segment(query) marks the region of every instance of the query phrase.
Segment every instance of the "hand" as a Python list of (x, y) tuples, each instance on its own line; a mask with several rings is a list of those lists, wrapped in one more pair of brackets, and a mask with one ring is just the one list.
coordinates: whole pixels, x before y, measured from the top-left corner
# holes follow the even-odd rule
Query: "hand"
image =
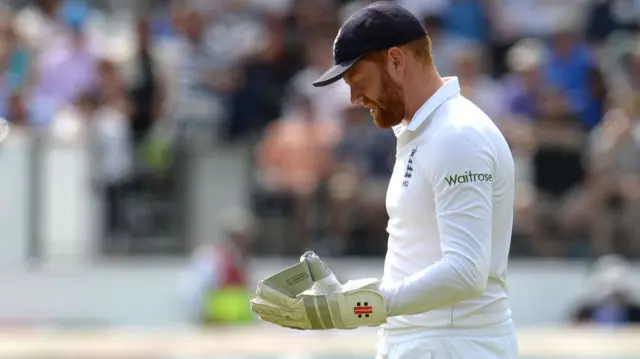
[(300, 261), (307, 264), (311, 277), (314, 283), (312, 287), (308, 289), (317, 295), (323, 293), (327, 294), (340, 292), (342, 289), (342, 284), (337, 279), (334, 274), (318, 256), (312, 251), (307, 251), (301, 256)]
[(383, 324), (386, 320), (386, 306), (384, 296), (377, 291), (380, 282), (376, 279), (368, 279), (347, 282), (344, 286), (340, 284), (331, 270), (312, 252), (306, 252), (300, 259), (300, 263), (306, 263), (310, 275), (314, 283), (310, 288), (295, 296), (285, 295), (282, 290), (278, 290), (271, 284), (279, 281), (262, 280), (258, 286), (256, 297), (251, 302), (252, 310), (264, 320), (285, 327), (297, 329), (350, 329), (362, 326), (369, 326)]
[(610, 110), (605, 116), (603, 120), (604, 126), (603, 137), (608, 140), (615, 144), (624, 137), (628, 135), (631, 131), (632, 127), (631, 119), (621, 110)]
[(640, 179), (633, 176), (625, 176), (619, 180), (619, 192), (623, 199), (627, 201), (637, 201), (640, 197)]
[(273, 289), (261, 282), (256, 293), (256, 298), (251, 300), (251, 308), (261, 319), (287, 328), (320, 330), (329, 329), (352, 329), (363, 326), (377, 326), (386, 322), (387, 314), (385, 299), (383, 295), (377, 291), (380, 281), (376, 279), (365, 279), (356, 281), (348, 281), (338, 293), (318, 294), (309, 289), (293, 298), (289, 297)]

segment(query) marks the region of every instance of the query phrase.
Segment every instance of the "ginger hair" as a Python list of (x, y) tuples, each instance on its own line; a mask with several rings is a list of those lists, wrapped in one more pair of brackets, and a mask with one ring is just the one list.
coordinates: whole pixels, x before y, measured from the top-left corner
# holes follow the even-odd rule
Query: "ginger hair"
[[(433, 64), (432, 49), (432, 45), (429, 36), (425, 36), (401, 45), (400, 47), (409, 53), (421, 64), (425, 66)], [(374, 52), (368, 55), (366, 58), (379, 64), (386, 64), (386, 53), (387, 49), (383, 49)]]

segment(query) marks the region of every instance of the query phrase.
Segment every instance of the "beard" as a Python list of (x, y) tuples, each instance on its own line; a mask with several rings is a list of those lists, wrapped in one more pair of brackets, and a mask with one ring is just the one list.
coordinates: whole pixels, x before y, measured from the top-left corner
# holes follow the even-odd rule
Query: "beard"
[(405, 109), (403, 89), (385, 72), (382, 79), (382, 92), (378, 101), (368, 101), (375, 105), (371, 113), (376, 127), (383, 129), (388, 129), (401, 123), (405, 116)]

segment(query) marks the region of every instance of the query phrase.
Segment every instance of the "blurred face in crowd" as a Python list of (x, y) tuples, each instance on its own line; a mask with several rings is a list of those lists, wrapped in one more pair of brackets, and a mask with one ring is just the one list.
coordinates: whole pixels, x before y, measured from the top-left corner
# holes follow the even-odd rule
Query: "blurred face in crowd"
[(118, 67), (113, 62), (103, 59), (99, 65), (99, 72), (98, 70), (101, 86), (101, 92), (104, 100), (109, 101), (117, 101), (121, 99), (123, 95), (123, 90), (124, 90)]
[(143, 48), (147, 46), (149, 42), (150, 38), (150, 34), (149, 23), (148, 19), (144, 18), (140, 18), (137, 24), (137, 32), (139, 45)]
[(553, 40), (552, 42), (553, 48), (556, 53), (561, 56), (566, 56), (570, 54), (573, 50), (575, 46), (577, 38), (575, 34), (567, 30), (568, 31), (563, 31), (558, 33), (553, 36)]
[(236, 231), (229, 233), (229, 238), (239, 250), (243, 253), (245, 253), (249, 251), (253, 243), (253, 234), (248, 230), (243, 231)]
[(62, 1), (58, 0), (37, 0), (36, 5), (45, 13), (52, 16), (52, 15), (56, 14), (57, 11)]
[(532, 90), (530, 91), (538, 90), (543, 83), (539, 67), (529, 67), (531, 68), (524, 69), (518, 72), (521, 76), (527, 89)]
[(180, 23), (186, 36), (192, 40), (198, 40), (202, 33), (204, 25), (202, 16), (198, 13), (194, 11), (188, 11), (187, 13), (183, 14)]
[(11, 21), (11, 17), (10, 13), (0, 12), (0, 41), (7, 44), (12, 45), (16, 44), (16, 33)]
[(333, 22), (331, 14), (335, 14), (335, 3), (330, 0), (297, 0), (295, 4), (294, 16), (301, 27), (306, 28)]
[(564, 120), (569, 113), (565, 98), (561, 92), (557, 90), (551, 89), (547, 89), (545, 93), (541, 97), (540, 101), (541, 103), (540, 105), (543, 117), (541, 120), (546, 120), (559, 121)]
[(332, 40), (328, 38), (321, 38), (323, 37), (314, 39), (308, 43), (306, 51), (307, 61), (309, 65), (320, 70), (324, 70), (332, 65)]
[(24, 100), (21, 93), (13, 93), (9, 98), (9, 115), (8, 117), (13, 123), (21, 125), (27, 125), (28, 120), (27, 111), (25, 107)]
[(474, 78), (478, 75), (478, 59), (480, 55), (474, 51), (470, 50), (465, 50), (458, 55), (456, 59), (457, 61), (457, 71), (458, 75), (464, 83), (464, 79), (470, 80)]

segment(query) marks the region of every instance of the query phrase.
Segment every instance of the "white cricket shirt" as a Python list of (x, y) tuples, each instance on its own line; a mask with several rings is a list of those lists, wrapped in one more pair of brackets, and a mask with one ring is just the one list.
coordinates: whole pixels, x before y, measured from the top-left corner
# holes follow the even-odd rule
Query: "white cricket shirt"
[(386, 206), (390, 218), (387, 229), (389, 237), (381, 291), (387, 298), (389, 317), (382, 331), (385, 336), (401, 336), (415, 332), (434, 332), (478, 328), (511, 328), (511, 312), (507, 303), (508, 293), (506, 276), (512, 229), (514, 201), (514, 163), (508, 144), (491, 119), (472, 103), (461, 95), (457, 77), (445, 78), (445, 83), (415, 114), (410, 122), (395, 126), (394, 131), (398, 138), (396, 161), (386, 197)]

